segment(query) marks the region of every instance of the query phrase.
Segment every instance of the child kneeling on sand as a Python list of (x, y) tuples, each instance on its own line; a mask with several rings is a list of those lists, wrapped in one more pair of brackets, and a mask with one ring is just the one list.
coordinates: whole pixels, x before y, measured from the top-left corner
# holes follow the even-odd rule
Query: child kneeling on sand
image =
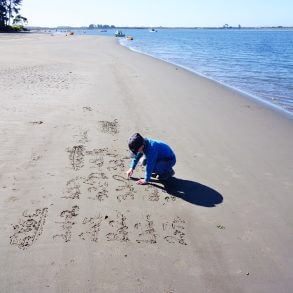
[(137, 184), (143, 185), (149, 182), (153, 173), (160, 180), (166, 180), (173, 176), (175, 173), (172, 168), (176, 162), (176, 157), (173, 151), (168, 145), (163, 142), (155, 140), (142, 137), (139, 133), (136, 133), (130, 137), (128, 143), (129, 148), (133, 157), (130, 168), (127, 172), (127, 176), (129, 179), (132, 175), (139, 161), (143, 158), (142, 165), (146, 165), (145, 178), (137, 181)]

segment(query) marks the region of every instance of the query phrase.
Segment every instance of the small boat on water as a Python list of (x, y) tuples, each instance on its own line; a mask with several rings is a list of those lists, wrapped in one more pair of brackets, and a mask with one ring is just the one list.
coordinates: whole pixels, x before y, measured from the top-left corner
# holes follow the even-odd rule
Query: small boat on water
[(127, 38), (125, 39), (132, 41), (134, 38), (131, 36), (127, 36)]
[(148, 32), (158, 32), (156, 29), (152, 28), (148, 30), (150, 31)]
[(107, 30), (103, 29), (104, 30), (100, 30), (100, 32), (107, 32)]
[(73, 36), (74, 34), (74, 32), (69, 32), (65, 35), (68, 36)]
[(115, 37), (125, 37), (125, 35), (122, 31), (118, 30), (117, 30), (115, 34)]

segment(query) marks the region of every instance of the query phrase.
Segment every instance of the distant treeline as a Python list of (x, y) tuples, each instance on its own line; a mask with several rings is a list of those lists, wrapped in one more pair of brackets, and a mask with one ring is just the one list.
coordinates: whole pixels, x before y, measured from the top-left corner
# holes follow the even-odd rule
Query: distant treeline
[[(149, 29), (150, 27), (141, 27), (143, 26), (136, 27), (132, 26), (132, 27), (125, 26), (103, 25), (95, 25), (91, 26), (76, 27), (69, 26), (47, 27), (28, 27), (29, 29), (36, 30), (77, 30), (98, 29)], [(209, 29), (209, 30), (213, 29), (217, 30), (221, 29), (228, 30), (237, 30), (242, 29), (246, 30), (253, 29), (293, 29), (293, 27), (279, 26), (275, 26), (253, 27), (244, 27), (238, 26), (234, 27), (230, 26), (212, 27), (165, 27), (160, 26), (156, 27), (151, 27), (153, 28), (158, 30), (169, 29), (192, 29), (196, 30)]]
[(27, 19), (19, 14), (21, 3), (22, 5), (22, 0), (0, 0), (0, 31), (9, 31), (14, 30), (18, 31), (23, 29), (23, 25), (27, 22)]
[(89, 29), (113, 29), (116, 27), (113, 25), (104, 25), (100, 24), (94, 25), (96, 24), (90, 24), (88, 28)]

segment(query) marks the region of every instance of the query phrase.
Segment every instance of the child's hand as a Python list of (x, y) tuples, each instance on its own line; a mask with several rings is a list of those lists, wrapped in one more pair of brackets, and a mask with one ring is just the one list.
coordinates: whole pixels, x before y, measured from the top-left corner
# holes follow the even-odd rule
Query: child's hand
[(139, 185), (144, 185), (148, 183), (143, 179), (140, 179), (135, 183)]
[(134, 169), (130, 168), (127, 172), (127, 178), (129, 179), (132, 175), (134, 171)]

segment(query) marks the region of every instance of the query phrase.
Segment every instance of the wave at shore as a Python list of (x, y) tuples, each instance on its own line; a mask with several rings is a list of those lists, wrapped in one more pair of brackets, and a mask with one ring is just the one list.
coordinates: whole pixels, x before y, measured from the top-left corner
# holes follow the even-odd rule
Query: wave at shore
[(146, 31), (136, 30), (128, 31), (127, 33), (134, 35), (134, 41), (130, 42), (124, 39), (120, 39), (120, 44), (134, 51), (146, 54), (151, 56), (182, 67), (193, 72), (209, 78), (264, 102), (293, 115), (293, 89), (290, 81), (293, 76), (293, 48), (291, 44), (293, 43), (293, 30), (282, 31), (258, 30), (241, 31), (209, 30), (177, 30), (162, 30), (155, 34), (151, 34)]

